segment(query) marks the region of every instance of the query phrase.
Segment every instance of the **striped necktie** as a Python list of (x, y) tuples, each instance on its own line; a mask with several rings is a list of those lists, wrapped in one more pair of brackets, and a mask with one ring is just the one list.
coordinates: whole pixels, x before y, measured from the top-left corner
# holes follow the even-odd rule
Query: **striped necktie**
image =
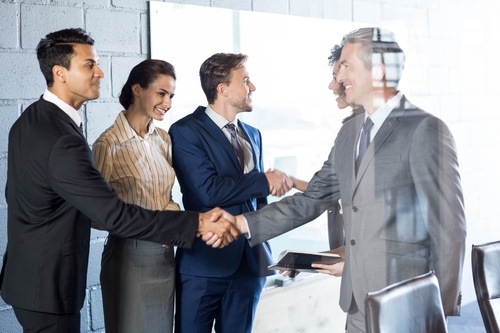
[(242, 171), (244, 171), (244, 155), (242, 146), (238, 138), (237, 139), (236, 129), (235, 125), (233, 123), (229, 123), (224, 127), (227, 129), (231, 136), (231, 144), (237, 156)]

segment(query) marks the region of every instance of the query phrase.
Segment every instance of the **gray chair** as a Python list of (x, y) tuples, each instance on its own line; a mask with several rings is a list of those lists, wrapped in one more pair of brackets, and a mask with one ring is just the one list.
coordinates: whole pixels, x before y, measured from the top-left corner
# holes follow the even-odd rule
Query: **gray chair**
[(441, 300), (440, 292), (438, 282), (433, 271), (425, 274), (393, 284), (378, 291), (368, 293), (365, 301), (366, 315), (366, 327), (367, 333), (447, 333), (447, 327)]
[(500, 332), (499, 324), (500, 314), (500, 241), (478, 245), (472, 245), (472, 255), (471, 259), (472, 265), (473, 280), (478, 303), (485, 327), (488, 333), (496, 333)]

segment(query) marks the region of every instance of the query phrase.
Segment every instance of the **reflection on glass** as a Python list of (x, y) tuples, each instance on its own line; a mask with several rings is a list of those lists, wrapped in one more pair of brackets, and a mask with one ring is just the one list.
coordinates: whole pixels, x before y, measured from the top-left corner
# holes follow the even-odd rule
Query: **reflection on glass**
[[(333, 45), (341, 42), (342, 35), (362, 25), (356, 23), (214, 8), (197, 6), (150, 2), (151, 46), (151, 58), (165, 59), (175, 66), (177, 74), (176, 94), (172, 109), (158, 126), (166, 128), (175, 121), (192, 112), (199, 105), (206, 106), (206, 100), (200, 85), (198, 71), (202, 62), (214, 53), (223, 52), (241, 52), (250, 56), (247, 65), (251, 78), (257, 89), (253, 94), (254, 112), (240, 115), (240, 119), (260, 129), (263, 136), (265, 167), (279, 169), (300, 179), (309, 180), (327, 158), (343, 119), (351, 113), (350, 109), (338, 110), (334, 96), (328, 88), (333, 73), (327, 62)], [(319, 251), (328, 249), (328, 239), (325, 213), (315, 221), (272, 240), (271, 244), (275, 258), (284, 249)], [(176, 199), (180, 202), (180, 192), (177, 187)], [(270, 202), (280, 198), (269, 197)]]

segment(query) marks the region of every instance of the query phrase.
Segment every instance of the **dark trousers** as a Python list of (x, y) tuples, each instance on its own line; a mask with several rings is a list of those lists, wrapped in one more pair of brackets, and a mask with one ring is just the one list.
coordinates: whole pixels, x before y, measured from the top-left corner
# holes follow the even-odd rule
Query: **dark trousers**
[(233, 276), (225, 278), (218, 278), (202, 277), (183, 274), (178, 274), (176, 281), (176, 300), (175, 333), (211, 333), (214, 326), (216, 333), (251, 333), (256, 307), (266, 280), (266, 278), (257, 276), (249, 270), (245, 257), (239, 269)]
[(32, 311), (13, 307), (14, 312), (19, 322), (23, 328), (23, 333), (71, 333), (80, 332), (80, 312), (73, 314), (55, 314)]

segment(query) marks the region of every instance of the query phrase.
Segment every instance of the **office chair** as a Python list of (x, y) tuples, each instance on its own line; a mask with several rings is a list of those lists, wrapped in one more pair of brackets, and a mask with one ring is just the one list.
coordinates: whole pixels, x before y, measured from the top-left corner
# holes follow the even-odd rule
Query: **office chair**
[(378, 291), (368, 293), (365, 301), (366, 315), (366, 325), (367, 333), (447, 333), (447, 328), (440, 293), (438, 282), (434, 272), (430, 272), (425, 274), (390, 285)]
[(472, 251), (471, 256), (473, 279), (477, 300), (487, 333), (498, 333), (500, 330), (498, 321), (500, 317), (500, 241), (478, 245), (472, 245)]

